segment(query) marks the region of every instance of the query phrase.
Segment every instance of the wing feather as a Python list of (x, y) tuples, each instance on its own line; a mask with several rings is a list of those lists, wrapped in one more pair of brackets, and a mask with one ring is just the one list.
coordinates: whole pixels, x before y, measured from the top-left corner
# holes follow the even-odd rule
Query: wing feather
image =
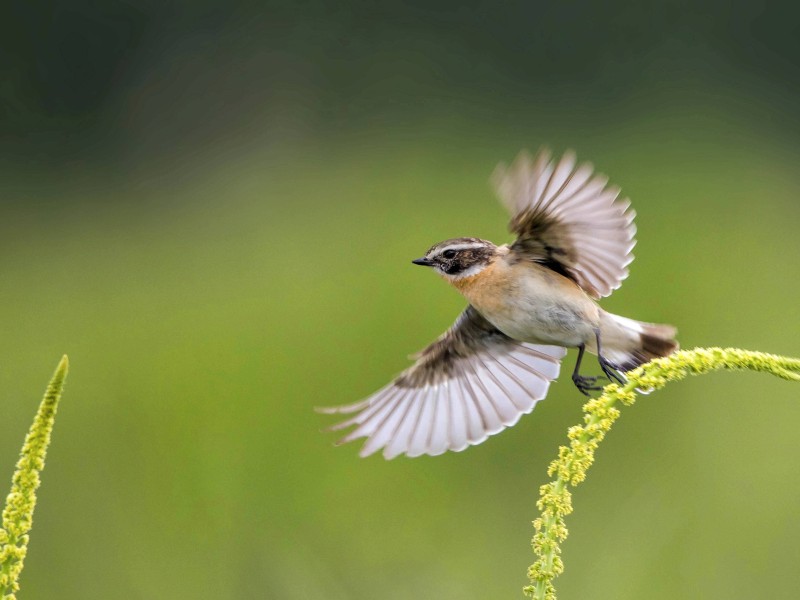
[(337, 443), (342, 444), (364, 436), (370, 436), (375, 431), (376, 427), (386, 415), (393, 405), (391, 401), (393, 397), (396, 397), (398, 391), (397, 391), (367, 409), (357, 417), (349, 421), (353, 424), (357, 424), (356, 428)]
[(471, 391), (466, 384), (465, 380), (459, 379), (457, 382), (462, 391), (466, 409), (468, 444), (474, 445), (482, 442), (488, 437), (486, 424), (479, 410)]
[(427, 448), (433, 421), (434, 390), (431, 387), (423, 390), (414, 400), (422, 403), (422, 405), (416, 426), (411, 436), (406, 453), (410, 457), (415, 457), (424, 454)]
[(376, 426), (374, 431), (362, 448), (360, 453), (361, 457), (370, 455), (384, 447), (395, 435), (409, 406), (408, 393), (406, 391), (395, 398), (389, 411)]
[[(330, 428), (336, 430), (356, 426), (339, 441), (343, 443), (359, 438), (367, 438), (359, 454), (366, 456), (382, 450), (387, 460), (402, 454), (412, 457), (424, 454), (437, 455), (449, 450), (460, 451), (515, 423), (546, 395), (550, 383), (558, 374), (565, 349), (554, 346), (541, 346), (516, 341), (500, 333), (470, 305), (449, 330), (420, 353), (415, 364), (401, 374), (390, 384), (363, 401), (339, 407), (321, 410), (328, 413), (357, 413)], [(554, 185), (558, 184), (555, 178), (564, 176), (556, 172), (553, 176)]]
[(411, 397), (407, 403), (408, 408), (395, 434), (385, 447), (383, 455), (387, 459), (391, 459), (403, 453), (410, 443), (411, 436), (417, 423), (422, 404), (415, 401)]
[(496, 169), (493, 180), (498, 196), (513, 215), (508, 228), (519, 237), (510, 248), (520, 258), (540, 263), (572, 279), (595, 299), (606, 296), (619, 287), (628, 273), (626, 267), (632, 260), (631, 250), (635, 244), (634, 212), (628, 199), (619, 199), (620, 188), (608, 185), (608, 177), (595, 174), (592, 165), (585, 163), (577, 166), (574, 152), (567, 152), (557, 161), (552, 159), (549, 150), (540, 151), (533, 160), (526, 152), (521, 153), (510, 167), (501, 165)]
[(445, 384), (442, 388), (434, 406), (434, 416), (431, 434), (427, 450), (428, 454), (433, 456), (441, 454), (445, 452), (449, 446), (450, 410), (449, 385)]
[(465, 448), (467, 444), (466, 411), (463, 396), (463, 391), (457, 379), (453, 383), (449, 397), (451, 405), (450, 438), (452, 450), (459, 451)]

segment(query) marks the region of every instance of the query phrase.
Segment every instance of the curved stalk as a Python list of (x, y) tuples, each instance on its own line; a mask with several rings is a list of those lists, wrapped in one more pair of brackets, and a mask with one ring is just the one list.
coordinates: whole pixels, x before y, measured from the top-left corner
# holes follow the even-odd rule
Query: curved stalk
[(602, 394), (584, 405), (584, 424), (572, 427), (568, 430), (569, 446), (560, 446), (558, 458), (549, 465), (548, 475), (555, 478), (541, 487), (537, 506), (541, 514), (534, 522), (536, 532), (532, 541), (533, 549), (538, 558), (527, 570), (531, 583), (522, 590), (536, 600), (556, 600), (553, 580), (563, 572), (564, 567), (560, 555), (560, 545), (569, 535), (563, 518), (572, 512), (571, 489), (582, 482), (593, 462), (596, 449), (621, 413), (615, 404), (632, 405), (636, 399), (636, 392), (657, 390), (670, 382), (716, 370), (749, 370), (769, 373), (787, 380), (800, 381), (800, 359), (796, 359), (739, 349), (701, 348), (676, 352), (668, 357), (655, 360), (627, 373), (625, 385), (611, 384), (604, 388)]

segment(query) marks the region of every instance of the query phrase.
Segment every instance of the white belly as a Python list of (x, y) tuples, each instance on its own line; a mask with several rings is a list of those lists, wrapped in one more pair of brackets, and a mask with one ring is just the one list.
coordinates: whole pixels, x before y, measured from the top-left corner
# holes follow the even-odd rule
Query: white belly
[(573, 347), (594, 339), (594, 326), (578, 308), (562, 301), (552, 301), (548, 299), (533, 299), (529, 302), (518, 302), (508, 311), (498, 311), (490, 314), (482, 313), (485, 318), (506, 335), (515, 339), (532, 343), (551, 344)]

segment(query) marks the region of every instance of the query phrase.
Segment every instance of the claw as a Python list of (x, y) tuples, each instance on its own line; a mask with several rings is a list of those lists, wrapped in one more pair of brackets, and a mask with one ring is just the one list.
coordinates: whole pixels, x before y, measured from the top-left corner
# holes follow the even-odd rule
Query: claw
[(610, 382), (616, 382), (621, 385), (625, 384), (626, 380), (621, 374), (617, 372), (614, 366), (610, 363), (602, 356), (598, 356), (598, 361), (601, 368), (604, 373)]
[(585, 350), (585, 345), (581, 344), (578, 348), (579, 351), (572, 377), (573, 382), (580, 392), (591, 398), (590, 392), (603, 390), (603, 386), (598, 385), (598, 380), (607, 378), (609, 382), (615, 382), (621, 385), (627, 382), (625, 379), (618, 371), (616, 366), (602, 355), (602, 351), (599, 328), (595, 330), (597, 348), (598, 362), (605, 376), (583, 376), (579, 374), (580, 367)]
[(573, 382), (581, 393), (589, 397), (591, 397), (590, 391), (599, 391), (603, 387), (595, 385), (600, 377), (598, 376), (582, 376), (574, 373), (572, 377)]
[(597, 380), (600, 378), (596, 376), (583, 376), (579, 374), (579, 370), (585, 349), (584, 345), (578, 346), (579, 353), (576, 362), (575, 368), (572, 375), (573, 382), (580, 392), (591, 398), (590, 391), (597, 391), (601, 389), (601, 387), (596, 386)]

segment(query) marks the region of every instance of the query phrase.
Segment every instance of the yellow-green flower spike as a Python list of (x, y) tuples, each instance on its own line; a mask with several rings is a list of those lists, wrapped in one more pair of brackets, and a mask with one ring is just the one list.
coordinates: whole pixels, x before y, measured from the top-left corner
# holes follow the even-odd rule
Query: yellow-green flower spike
[(0, 529), (0, 590), (3, 600), (15, 600), (15, 594), (19, 589), (18, 580), (26, 553), (36, 500), (36, 491), (40, 484), (39, 474), (43, 468), (59, 401), (68, 369), (68, 359), (66, 354), (61, 360), (50, 382), (24, 443), (12, 480), (12, 486), (2, 514), (2, 529)]
[(637, 391), (659, 389), (669, 382), (683, 379), (689, 375), (696, 375), (722, 369), (766, 372), (791, 381), (800, 381), (800, 359), (796, 359), (737, 349), (701, 348), (688, 351), (679, 351), (665, 358), (657, 359), (625, 374), (628, 381), (623, 385), (613, 384), (606, 386), (600, 396), (587, 402), (584, 406), (583, 425), (571, 427), (568, 432), (569, 446), (560, 446), (558, 458), (549, 465), (548, 475), (556, 479), (541, 487), (537, 506), (542, 515), (533, 522), (536, 532), (532, 541), (533, 549), (538, 558), (527, 571), (531, 584), (522, 590), (536, 600), (557, 600), (553, 580), (563, 572), (560, 544), (568, 535), (563, 518), (572, 512), (571, 493), (569, 489), (584, 481), (587, 471), (593, 462), (596, 449), (620, 414), (614, 404), (632, 405), (635, 401)]

